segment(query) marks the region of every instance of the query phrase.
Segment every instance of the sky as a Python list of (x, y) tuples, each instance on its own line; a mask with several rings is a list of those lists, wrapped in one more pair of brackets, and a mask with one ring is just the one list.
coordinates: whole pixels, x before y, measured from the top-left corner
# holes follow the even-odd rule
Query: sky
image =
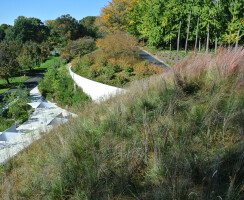
[(0, 24), (6, 24), (13, 25), (15, 20), (18, 16), (33, 17), (37, 18), (43, 21), (48, 20), (52, 20), (65, 14), (69, 14), (73, 17), (79, 20), (87, 16), (96, 16), (100, 15), (101, 8), (108, 4), (108, 0), (0, 0)]

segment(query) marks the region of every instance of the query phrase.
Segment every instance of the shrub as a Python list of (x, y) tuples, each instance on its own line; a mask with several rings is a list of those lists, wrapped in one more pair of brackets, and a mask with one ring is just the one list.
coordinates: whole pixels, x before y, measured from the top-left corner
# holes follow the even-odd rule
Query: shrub
[(67, 46), (65, 47), (61, 56), (61, 58), (63, 58), (69, 61), (75, 57), (78, 56), (84, 56), (84, 55), (89, 53), (95, 50), (96, 48), (94, 39), (90, 37), (86, 37), (73, 41), (69, 42)]
[(28, 113), (31, 109), (31, 107), (26, 103), (29, 103), (29, 99), (28, 98), (29, 94), (28, 90), (21, 86), (19, 86), (16, 92), (12, 92), (12, 93), (4, 97), (3, 102), (4, 100), (2, 107), (7, 107), (0, 115), (1, 123), (0, 127), (0, 131), (2, 131), (14, 125), (14, 122), (18, 125), (28, 120)]

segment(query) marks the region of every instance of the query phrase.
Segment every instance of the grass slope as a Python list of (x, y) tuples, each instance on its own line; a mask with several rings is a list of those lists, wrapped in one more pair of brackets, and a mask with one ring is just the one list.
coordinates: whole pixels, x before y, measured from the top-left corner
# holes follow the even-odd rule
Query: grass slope
[(182, 199), (241, 199), (243, 194), (243, 182), (244, 178), (243, 165), (244, 158), (243, 149), (243, 116), (244, 102), (243, 79), (243, 68), (244, 50), (227, 52), (223, 50), (215, 57), (204, 55), (184, 60), (168, 73), (135, 83), (128, 94), (112, 99), (101, 105), (91, 104), (76, 119), (64, 126), (58, 128), (35, 143), (9, 162), (1, 169), (1, 199)]

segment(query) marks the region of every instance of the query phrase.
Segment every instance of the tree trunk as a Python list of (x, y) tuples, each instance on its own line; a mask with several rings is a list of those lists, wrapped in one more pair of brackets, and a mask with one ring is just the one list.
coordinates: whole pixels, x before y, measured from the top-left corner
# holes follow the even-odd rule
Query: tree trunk
[(217, 33), (217, 29), (216, 27), (215, 38), (215, 55), (217, 52), (218, 40)]
[(186, 42), (185, 47), (185, 51), (187, 54), (188, 41), (190, 28), (191, 16), (191, 11), (190, 11), (188, 24), (187, 33)]
[(237, 35), (236, 45), (235, 46), (235, 50), (237, 50), (238, 46), (238, 40), (239, 42), (238, 38), (240, 35), (240, 27), (239, 27)]
[(197, 49), (197, 45), (198, 35), (199, 21), (199, 16), (197, 22), (197, 26), (196, 35), (195, 46), (194, 50), (196, 54)]
[(170, 52), (172, 49), (172, 40), (171, 36), (172, 26), (172, 22), (171, 24), (170, 37)]
[(170, 51), (172, 51), (172, 39), (170, 35)]
[(10, 83), (10, 82), (8, 78), (5, 78), (5, 81), (6, 79), (8, 86)]
[(180, 39), (181, 27), (181, 23), (183, 22), (180, 21), (178, 34), (177, 45), (177, 52), (179, 52)]
[(201, 38), (200, 36), (199, 43), (199, 52), (201, 52)]
[(208, 31), (207, 36), (206, 49), (206, 53), (210, 52), (209, 51), (209, 44), (210, 30), (209, 29), (210, 25), (208, 21)]

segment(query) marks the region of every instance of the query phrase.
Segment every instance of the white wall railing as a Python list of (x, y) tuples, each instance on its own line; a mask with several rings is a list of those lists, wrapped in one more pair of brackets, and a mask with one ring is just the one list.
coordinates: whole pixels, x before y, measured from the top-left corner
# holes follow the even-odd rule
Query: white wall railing
[(76, 73), (72, 72), (71, 67), (73, 66), (69, 65), (69, 72), (72, 78), (79, 87), (81, 87), (85, 94), (89, 95), (92, 99), (93, 101), (98, 102), (103, 101), (101, 100), (106, 100), (111, 97), (114, 96), (119, 93), (124, 93), (126, 90), (112, 86), (111, 86), (94, 81), (88, 79), (78, 75)]

